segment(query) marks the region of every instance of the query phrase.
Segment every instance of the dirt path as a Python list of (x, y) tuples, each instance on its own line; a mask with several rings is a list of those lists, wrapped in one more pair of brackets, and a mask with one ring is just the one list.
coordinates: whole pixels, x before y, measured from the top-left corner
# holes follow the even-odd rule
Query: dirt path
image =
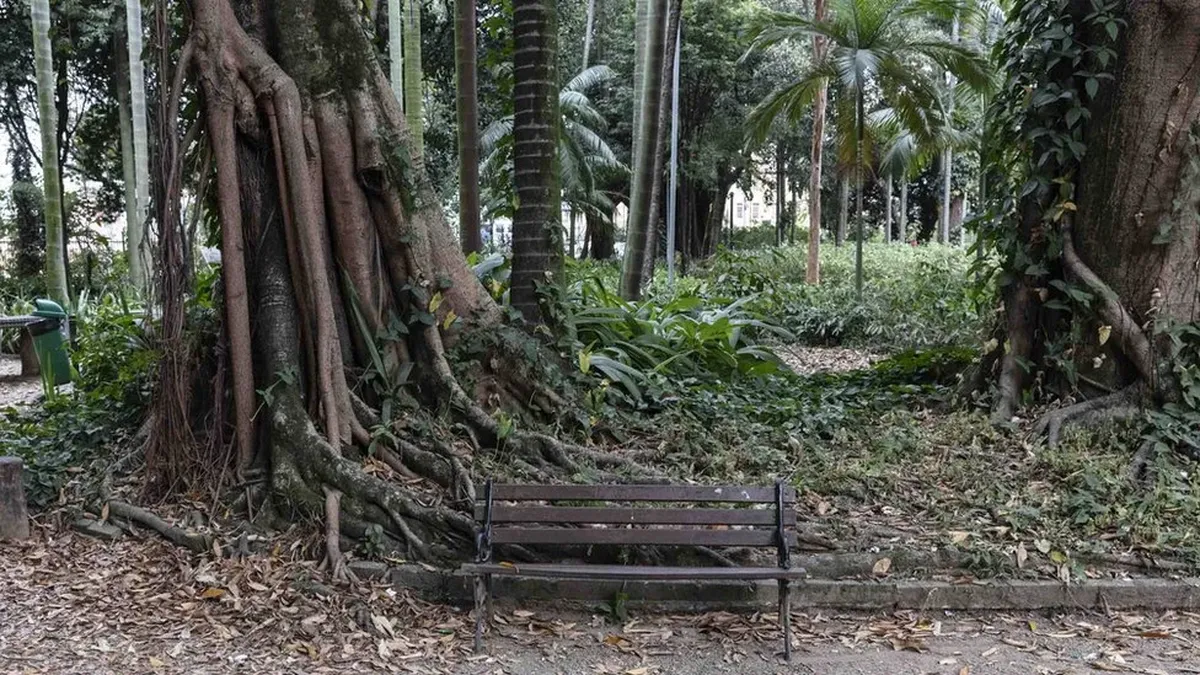
[(235, 560), (201, 561), (151, 539), (102, 542), (39, 527), (39, 541), (0, 547), (0, 673), (312, 673), (383, 672), (480, 675), (711, 675), (719, 673), (758, 675), (791, 673), (884, 675), (1081, 673), (1111, 671), (1155, 674), (1200, 673), (1200, 615), (953, 615), (942, 612), (867, 615), (794, 614), (796, 654), (790, 666), (779, 659), (780, 635), (774, 613), (735, 614), (718, 611), (687, 615), (632, 614), (623, 621), (609, 621), (599, 612), (501, 604), (483, 656), (471, 654), (471, 618), (464, 609), (425, 603), (388, 587), (359, 584), (333, 591), (309, 559), (319, 549), (284, 540), (266, 543), (269, 554)]
[(776, 353), (784, 364), (798, 374), (807, 375), (824, 372), (835, 373), (866, 369), (884, 357), (864, 350), (836, 347), (814, 347), (797, 344), (789, 344), (773, 347)]
[(40, 379), (36, 377), (26, 378), (21, 377), (21, 365), (19, 357), (0, 354), (0, 409), (12, 406), (19, 406), (33, 400), (42, 393), (42, 387)]

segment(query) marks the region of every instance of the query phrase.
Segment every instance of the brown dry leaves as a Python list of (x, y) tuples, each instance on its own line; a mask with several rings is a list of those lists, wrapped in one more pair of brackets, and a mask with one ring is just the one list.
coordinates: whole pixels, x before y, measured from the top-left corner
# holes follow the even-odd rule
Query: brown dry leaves
[(470, 654), (471, 631), (464, 617), (449, 608), (425, 603), (387, 587), (371, 586), (342, 587), (329, 596), (299, 589), (312, 587), (309, 579), (321, 579), (314, 562), (299, 559), (296, 548), (277, 547), (272, 555), (235, 560), (199, 561), (157, 540), (101, 542), (64, 532), (47, 540), (0, 546), (0, 586), (4, 591), (0, 607), (0, 649), (6, 669), (18, 663), (21, 672), (167, 672), (212, 673), (242, 670), (265, 672), (351, 672), (446, 673)]

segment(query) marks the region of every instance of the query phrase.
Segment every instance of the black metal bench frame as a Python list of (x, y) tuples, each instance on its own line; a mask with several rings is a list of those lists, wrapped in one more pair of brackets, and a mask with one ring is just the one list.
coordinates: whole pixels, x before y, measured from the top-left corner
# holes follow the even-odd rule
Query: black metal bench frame
[[(461, 572), (473, 576), (476, 618), (475, 651), (481, 651), (485, 622), (492, 618), (492, 576), (499, 575), (529, 577), (610, 580), (658, 580), (681, 581), (712, 580), (776, 580), (779, 585), (779, 611), (786, 659), (791, 658), (790, 582), (803, 579), (806, 571), (790, 567), (790, 551), (796, 544), (795, 490), (781, 481), (772, 487), (648, 485), (543, 485), (499, 484), (489, 481), (478, 489), (474, 516), (478, 524), (476, 561), (462, 566)], [(634, 545), (771, 547), (777, 550), (777, 567), (684, 567), (577, 564), (517, 564), (493, 561), (493, 545)], [(558, 502), (598, 502), (603, 506), (562, 506)], [(655, 508), (646, 503), (686, 505)], [(726, 507), (701, 507), (696, 504), (722, 504)], [(756, 506), (760, 508), (728, 508), (732, 506)]]

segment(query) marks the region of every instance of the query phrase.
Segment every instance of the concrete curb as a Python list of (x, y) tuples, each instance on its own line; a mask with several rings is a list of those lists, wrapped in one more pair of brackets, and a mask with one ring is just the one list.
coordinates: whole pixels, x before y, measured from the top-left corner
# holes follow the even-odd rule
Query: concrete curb
[[(1058, 610), (1200, 610), (1200, 578), (1175, 579), (1142, 578), (1125, 580), (1102, 580), (1070, 585), (1052, 581), (1011, 580), (957, 584), (935, 581), (871, 581), (809, 580), (793, 588), (793, 607), (853, 610), (938, 610), (961, 611), (986, 610), (1029, 611)], [(773, 582), (632, 582), (495, 577), (495, 596), (501, 601), (519, 599), (523, 602), (565, 601), (574, 603), (605, 604), (623, 592), (629, 605), (677, 610), (757, 607), (776, 603), (777, 585)], [(472, 602), (471, 579), (452, 571), (432, 570), (419, 566), (390, 567), (381, 563), (354, 561), (349, 566), (361, 578), (390, 581), (395, 587), (408, 589), (429, 600), (464, 604)]]

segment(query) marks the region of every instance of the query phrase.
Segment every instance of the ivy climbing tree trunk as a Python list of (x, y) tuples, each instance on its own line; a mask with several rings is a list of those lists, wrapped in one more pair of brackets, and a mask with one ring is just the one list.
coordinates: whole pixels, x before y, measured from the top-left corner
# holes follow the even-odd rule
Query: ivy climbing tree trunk
[(33, 33), (40, 133), (42, 145), (43, 193), (43, 212), (46, 232), (45, 283), (50, 297), (64, 307), (70, 306), (67, 276), (61, 181), (58, 158), (59, 150), (56, 133), (58, 118), (55, 103), (55, 82), (50, 35), (50, 12), (48, 0), (30, 0)]
[[(1021, 244), (1005, 254), (1009, 269), (1028, 270), (1028, 260), (1051, 259), (1047, 273), (1014, 274), (1004, 293), (1006, 350), (997, 350), (999, 392), (993, 410), (993, 421), (1010, 423), (1033, 373), (1053, 372), (1048, 345), (1073, 322), (1080, 335), (1068, 357), (1091, 384), (1084, 393), (1113, 392), (1051, 413), (1041, 423), (1054, 443), (1063, 424), (1103, 416), (1128, 417), (1140, 414), (1139, 406), (1182, 401), (1167, 327), (1197, 322), (1196, 300), (1200, 284), (1200, 90), (1200, 1), (1119, 4), (1112, 21), (1089, 26), (1095, 8), (1086, 0), (1072, 0), (1056, 20), (1077, 30), (1073, 37), (1079, 45), (1113, 45), (1112, 80), (1087, 83), (1070, 60), (1055, 59), (1053, 69), (1031, 60), (1020, 81), (1068, 81), (1082, 93), (1089, 116), (1049, 107), (1041, 118), (1032, 115), (1023, 134), (1046, 128), (1028, 152), (1036, 158), (1062, 129), (1082, 120), (1086, 153), (1066, 166), (1052, 166), (1042, 188), (1023, 200), (1013, 226)], [(1051, 180), (1062, 175), (1075, 176), (1074, 187)], [(1062, 307), (1071, 305), (1070, 321), (1063, 318)], [(1091, 303), (1072, 302), (1072, 297), (1091, 297)], [(1051, 257), (1059, 241), (1062, 255)]]
[[(254, 401), (255, 388), (262, 392), (262, 411), (246, 422), (263, 427), (252, 455), (266, 473), (269, 504), (283, 517), (295, 515), (326, 520), (330, 561), (337, 570), (337, 531), (354, 538), (382, 532), (382, 546), (421, 559), (472, 547), (473, 463), (494, 454), (503, 439), (505, 466), (536, 480), (562, 479), (579, 471), (597, 480), (613, 480), (609, 469), (622, 461), (530, 430), (540, 411), (562, 408), (564, 396), (544, 385), (553, 361), (527, 335), (503, 324), (501, 312), (467, 266), (416, 153), (415, 142), (360, 22), (356, 0), (268, 4), (265, 12), (243, 11), (260, 6), (257, 0), (242, 0), (236, 14), (229, 0), (196, 0), (190, 39), (216, 174), (232, 372), (253, 372), (253, 380), (233, 382), (240, 401)], [(517, 58), (519, 87), (552, 90), (553, 72), (536, 48), (553, 30), (552, 12), (546, 3), (518, 4)], [(445, 493), (441, 499), (418, 498), (414, 486), (363, 468), (367, 450), (401, 476), (419, 475)], [(465, 389), (448, 353), (455, 343), (465, 352), (459, 362), (473, 385)], [(502, 428), (493, 412), (501, 407), (530, 427)], [(519, 121), (544, 112), (533, 97), (518, 105)], [(350, 386), (350, 376), (371, 373), (362, 386)]]
[(557, 158), (559, 119), (557, 81), (557, 37), (556, 10), (549, 0), (517, 0), (514, 4), (514, 177), (517, 205), (513, 221), (513, 258), (511, 280), (511, 303), (529, 322), (538, 323), (542, 321), (537, 289), (540, 284), (560, 281), (562, 262), (561, 205), (562, 201)]

